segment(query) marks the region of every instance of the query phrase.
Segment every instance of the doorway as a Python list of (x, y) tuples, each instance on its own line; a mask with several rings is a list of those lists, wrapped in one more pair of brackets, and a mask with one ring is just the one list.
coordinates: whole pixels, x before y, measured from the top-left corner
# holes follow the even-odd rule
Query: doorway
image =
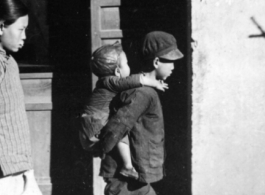
[[(158, 194), (173, 194), (186, 195), (191, 194), (191, 137), (190, 94), (191, 86), (190, 55), (191, 51), (189, 46), (190, 40), (190, 2), (186, 0), (153, 0), (149, 1), (137, 0), (125, 1), (127, 0), (117, 0), (113, 1), (103, 0), (91, 0), (91, 35), (92, 39), (91, 44), (92, 51), (104, 44), (114, 43), (116, 41), (120, 41), (127, 56), (132, 73), (138, 72), (140, 65), (140, 53), (141, 41), (145, 34), (152, 31), (164, 31), (174, 35), (177, 40), (178, 47), (184, 53), (185, 57), (176, 62), (174, 72), (172, 76), (165, 81), (169, 84), (169, 89), (165, 92), (160, 94), (161, 101), (164, 113), (166, 146), (165, 177), (162, 181), (158, 182), (153, 185)], [(93, 86), (96, 81), (96, 77), (93, 77)]]

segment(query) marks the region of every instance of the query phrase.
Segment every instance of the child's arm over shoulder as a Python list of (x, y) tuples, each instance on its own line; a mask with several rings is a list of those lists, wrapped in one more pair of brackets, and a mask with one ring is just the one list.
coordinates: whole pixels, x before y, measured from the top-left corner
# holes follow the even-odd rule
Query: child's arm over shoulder
[(140, 74), (134, 74), (127, 77), (121, 78), (117, 76), (110, 76), (102, 78), (99, 81), (99, 85), (103, 85), (101, 86), (115, 92), (122, 92), (122, 91), (134, 88), (141, 87), (142, 85), (140, 81)]
[(148, 74), (144, 74), (143, 72), (140, 77), (142, 85), (147, 86), (153, 87), (159, 90), (164, 91), (166, 90), (164, 89), (168, 89), (168, 85), (166, 82), (165, 84), (163, 80), (158, 80), (152, 77)]
[(142, 73), (138, 73), (140, 74), (133, 74), (129, 76), (122, 78), (115, 76), (110, 76), (102, 78), (99, 81), (99, 85), (103, 85), (103, 87), (115, 92), (121, 92), (126, 90), (143, 86), (148, 86), (153, 87), (159, 90), (163, 91), (166, 89), (168, 89), (168, 85), (162, 81), (149, 77), (149, 76)]

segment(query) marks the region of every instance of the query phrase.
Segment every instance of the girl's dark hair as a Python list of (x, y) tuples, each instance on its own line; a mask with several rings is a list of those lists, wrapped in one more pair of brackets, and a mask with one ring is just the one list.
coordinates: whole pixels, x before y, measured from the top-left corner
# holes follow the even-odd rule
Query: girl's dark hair
[(4, 25), (10, 25), (14, 23), (18, 18), (28, 15), (29, 11), (25, 4), (22, 1), (18, 0), (0, 0), (0, 21), (3, 21), (4, 23)]

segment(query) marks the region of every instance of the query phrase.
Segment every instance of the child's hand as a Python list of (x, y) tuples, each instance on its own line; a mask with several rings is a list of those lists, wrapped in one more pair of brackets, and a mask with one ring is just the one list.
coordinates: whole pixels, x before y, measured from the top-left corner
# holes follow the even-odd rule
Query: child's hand
[(168, 85), (166, 82), (165, 84), (163, 80), (158, 80), (151, 75), (149, 74), (141, 74), (140, 77), (140, 81), (142, 85), (144, 85), (156, 88), (158, 90), (165, 91), (165, 89), (168, 89)]
[(163, 91), (165, 91), (165, 89), (168, 89), (168, 85), (166, 82), (165, 84), (163, 80), (158, 80), (156, 87), (156, 89)]

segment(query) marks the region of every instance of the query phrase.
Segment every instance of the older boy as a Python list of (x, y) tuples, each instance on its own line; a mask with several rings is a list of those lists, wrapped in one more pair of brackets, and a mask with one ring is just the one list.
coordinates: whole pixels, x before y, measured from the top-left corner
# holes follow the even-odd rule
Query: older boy
[[(117, 94), (123, 91), (145, 85), (156, 88), (163, 91), (167, 88), (167, 84), (159, 82), (156, 78), (141, 74), (130, 75), (130, 69), (125, 52), (124, 52), (120, 43), (116, 42), (117, 43), (104, 45), (93, 52), (90, 65), (93, 73), (98, 76), (98, 80), (96, 86), (84, 107), (84, 108), (81, 114), (81, 121), (83, 128), (80, 133), (80, 140), (85, 150), (94, 150), (93, 146), (97, 143), (97, 139), (103, 126), (107, 123), (110, 112), (110, 106), (112, 101)], [(121, 169), (120, 174), (127, 177), (138, 179), (138, 174), (135, 170), (132, 164), (128, 138), (126, 136), (121, 141), (117, 143), (117, 148), (124, 165)]]
[[(101, 144), (103, 150), (106, 154), (106, 158), (102, 160), (100, 175), (104, 177), (107, 184), (105, 191), (106, 195), (114, 194), (121, 195), (134, 195), (139, 194), (152, 195), (156, 194), (149, 183), (152, 183), (161, 180), (163, 177), (164, 151), (164, 126), (162, 109), (158, 95), (156, 91), (149, 87), (140, 87), (142, 88), (131, 89), (124, 92), (120, 95), (120, 99), (123, 105), (113, 117), (108, 122), (102, 131)], [(145, 74), (154, 78), (164, 80), (171, 75), (174, 68), (174, 62), (184, 56), (178, 49), (175, 38), (170, 34), (159, 31), (148, 33), (145, 37), (142, 50), (145, 61), (143, 69)], [(121, 167), (121, 162), (114, 150), (111, 150), (119, 140), (128, 132), (129, 135), (133, 165), (139, 174), (138, 181), (132, 180), (119, 176), (116, 171)]]

